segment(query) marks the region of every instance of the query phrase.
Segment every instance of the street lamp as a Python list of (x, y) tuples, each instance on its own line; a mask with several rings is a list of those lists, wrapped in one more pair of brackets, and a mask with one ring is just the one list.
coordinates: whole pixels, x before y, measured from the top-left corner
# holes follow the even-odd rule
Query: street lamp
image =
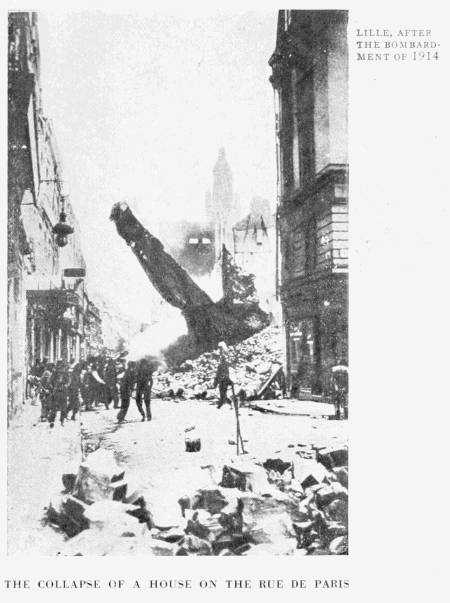
[(62, 247), (66, 246), (68, 241), (67, 239), (68, 235), (73, 234), (74, 230), (73, 227), (66, 223), (66, 214), (64, 210), (65, 208), (65, 197), (63, 196), (61, 201), (62, 205), (62, 209), (59, 217), (59, 221), (53, 228), (53, 232), (56, 236), (56, 243), (58, 247)]

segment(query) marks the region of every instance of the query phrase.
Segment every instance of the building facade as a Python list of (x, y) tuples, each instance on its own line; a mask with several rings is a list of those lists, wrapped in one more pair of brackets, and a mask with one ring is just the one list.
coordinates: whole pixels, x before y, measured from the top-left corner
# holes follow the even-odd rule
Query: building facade
[(348, 348), (348, 192), (347, 119), (348, 87), (347, 11), (325, 10), (280, 10), (279, 14), (276, 47), (270, 61), (275, 98), (279, 203), (277, 215), (281, 255), (280, 288), (286, 350), (286, 369), (292, 392), (326, 394), (329, 389), (331, 367), (339, 361), (347, 361)]
[[(8, 372), (8, 419), (12, 418), (21, 408), (27, 393), (26, 383), (31, 367), (38, 361), (77, 360), (82, 357), (85, 333), (84, 316), (84, 279), (86, 268), (80, 245), (80, 230), (66, 191), (61, 164), (51, 123), (44, 113), (41, 98), (40, 59), (37, 14), (30, 12), (11, 12), (8, 18), (9, 37), (8, 42), (8, 343), (7, 350)], [(63, 223), (70, 225), (73, 231), (66, 236), (58, 235), (54, 229)]]
[(276, 299), (276, 226), (275, 215), (271, 212), (270, 203), (266, 200), (255, 198), (251, 201), (249, 214), (233, 226), (233, 245), (232, 249), (235, 262), (245, 271), (255, 276), (255, 285), (261, 307), (266, 311), (276, 315), (277, 304)]

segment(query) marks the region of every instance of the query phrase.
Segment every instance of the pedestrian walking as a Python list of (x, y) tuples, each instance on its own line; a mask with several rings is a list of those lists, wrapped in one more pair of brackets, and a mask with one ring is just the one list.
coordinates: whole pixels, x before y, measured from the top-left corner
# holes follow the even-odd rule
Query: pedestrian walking
[[(150, 405), (151, 403), (151, 391), (153, 383), (153, 368), (149, 360), (143, 358), (139, 363), (137, 370), (136, 385), (136, 401), (137, 407), (141, 415), (143, 421), (150, 421), (152, 418)], [(145, 408), (145, 414), (143, 409), (142, 400), (144, 400)]]
[(228, 401), (227, 394), (228, 389), (230, 386), (234, 397), (234, 385), (230, 378), (230, 367), (226, 357), (227, 345), (222, 341), (219, 345), (219, 362), (214, 381), (214, 388), (219, 387), (219, 401), (216, 408), (220, 408)]
[(136, 362), (130, 361), (121, 380), (120, 388), (121, 402), (121, 407), (117, 417), (118, 422), (124, 422), (130, 403), (130, 399), (136, 384)]
[(53, 428), (58, 411), (60, 414), (60, 422), (63, 427), (67, 414), (67, 402), (69, 379), (69, 374), (67, 365), (62, 361), (58, 361), (57, 365), (50, 381), (51, 394), (50, 395), (50, 407), (48, 415), (48, 420), (51, 428)]
[(117, 387), (117, 372), (116, 365), (114, 359), (110, 357), (105, 367), (104, 372), (104, 379), (106, 386), (106, 402), (108, 406), (112, 402), (115, 409), (119, 408), (119, 399)]

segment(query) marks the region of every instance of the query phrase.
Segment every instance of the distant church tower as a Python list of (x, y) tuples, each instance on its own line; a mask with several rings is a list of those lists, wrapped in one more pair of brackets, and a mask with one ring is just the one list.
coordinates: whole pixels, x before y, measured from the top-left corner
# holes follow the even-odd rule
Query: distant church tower
[(231, 170), (225, 155), (225, 148), (220, 148), (218, 158), (213, 170), (213, 185), (212, 198), (210, 206), (210, 213), (215, 229), (216, 258), (220, 255), (222, 249), (222, 245), (225, 244), (229, 251), (233, 252), (232, 228), (235, 217), (235, 211), (233, 195), (233, 179)]

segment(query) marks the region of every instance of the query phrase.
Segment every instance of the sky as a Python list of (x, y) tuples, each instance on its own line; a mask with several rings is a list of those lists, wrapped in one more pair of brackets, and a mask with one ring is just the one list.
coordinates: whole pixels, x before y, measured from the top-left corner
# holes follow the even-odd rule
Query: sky
[(127, 201), (134, 212), (149, 230), (160, 221), (203, 218), (205, 192), (212, 187), (212, 169), (221, 146), (225, 147), (244, 216), (253, 195), (266, 198), (275, 206), (276, 172), (273, 91), (268, 79), (271, 72), (268, 61), (275, 47), (277, 14), (266, 12), (199, 16), (103, 13), (39, 13), (43, 111), (52, 121), (60, 154), (66, 186), (81, 229), (82, 246), (87, 266), (87, 286), (92, 295), (100, 294), (107, 303), (143, 322), (149, 322), (149, 309), (158, 297), (131, 251), (119, 237), (109, 217), (111, 206), (118, 201)]

